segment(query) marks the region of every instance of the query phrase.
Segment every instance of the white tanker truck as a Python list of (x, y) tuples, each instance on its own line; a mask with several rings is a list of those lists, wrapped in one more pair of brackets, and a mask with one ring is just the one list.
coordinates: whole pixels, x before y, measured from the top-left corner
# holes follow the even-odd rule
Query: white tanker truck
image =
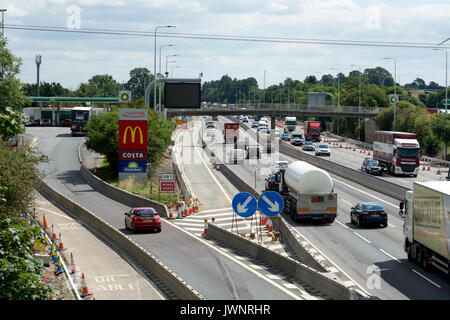
[(284, 208), (284, 212), (290, 215), (294, 221), (317, 220), (321, 220), (324, 222), (332, 223), (335, 219), (337, 215), (337, 195), (334, 191), (334, 185), (332, 180), (327, 172), (303, 161), (295, 161), (288, 165), (287, 169), (280, 170), (281, 176), (281, 181), (279, 187), (279, 193), (283, 196), (285, 204)]

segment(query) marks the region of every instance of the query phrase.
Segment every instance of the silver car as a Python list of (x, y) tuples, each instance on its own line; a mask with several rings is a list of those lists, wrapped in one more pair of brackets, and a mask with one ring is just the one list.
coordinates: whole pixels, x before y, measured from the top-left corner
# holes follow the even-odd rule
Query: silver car
[(329, 145), (323, 144), (318, 144), (316, 147), (315, 155), (318, 156), (324, 155), (325, 156), (330, 156), (330, 150), (328, 146)]

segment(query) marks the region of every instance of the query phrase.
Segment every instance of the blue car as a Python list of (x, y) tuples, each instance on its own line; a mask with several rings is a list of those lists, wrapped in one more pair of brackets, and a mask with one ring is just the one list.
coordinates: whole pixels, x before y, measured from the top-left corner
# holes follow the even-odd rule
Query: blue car
[(388, 224), (388, 219), (387, 214), (382, 205), (376, 202), (362, 202), (357, 204), (351, 208), (350, 217), (351, 223), (356, 225), (360, 228), (363, 224), (367, 225), (369, 224), (376, 225), (381, 225), (384, 229)]

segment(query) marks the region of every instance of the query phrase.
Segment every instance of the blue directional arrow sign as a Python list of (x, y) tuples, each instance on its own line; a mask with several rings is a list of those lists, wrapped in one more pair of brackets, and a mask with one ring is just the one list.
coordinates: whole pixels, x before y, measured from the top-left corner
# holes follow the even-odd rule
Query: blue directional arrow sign
[(282, 197), (279, 193), (272, 191), (268, 191), (261, 194), (261, 195), (258, 200), (258, 208), (262, 214), (266, 215), (267, 216), (275, 216), (277, 215), (283, 210), (284, 206), (284, 201)]
[(242, 192), (235, 195), (232, 201), (232, 206), (235, 213), (240, 216), (246, 218), (251, 216), (256, 212), (257, 206), (257, 202), (255, 198), (252, 194), (246, 192)]

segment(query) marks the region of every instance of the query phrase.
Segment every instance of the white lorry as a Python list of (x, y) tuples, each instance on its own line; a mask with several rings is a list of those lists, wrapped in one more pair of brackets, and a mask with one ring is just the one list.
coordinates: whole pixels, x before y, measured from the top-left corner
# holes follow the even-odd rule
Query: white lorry
[(285, 129), (289, 132), (291, 132), (296, 130), (297, 121), (296, 117), (285, 117)]
[(289, 214), (294, 221), (317, 220), (330, 223), (334, 221), (337, 215), (337, 195), (334, 191), (334, 185), (332, 180), (327, 172), (303, 161), (296, 161), (289, 164), (285, 170), (280, 170), (281, 176), (281, 180), (279, 188), (279, 192), (283, 197), (285, 203), (284, 208), (284, 213)]
[(404, 218), (403, 235), (404, 233), (404, 249), (410, 262), (417, 262), (423, 269), (428, 270), (432, 265), (436, 268), (450, 276), (449, 270), (450, 258), (450, 182), (446, 181), (431, 181), (427, 182), (414, 182), (412, 191), (407, 191), (405, 200), (400, 203), (400, 216)]

